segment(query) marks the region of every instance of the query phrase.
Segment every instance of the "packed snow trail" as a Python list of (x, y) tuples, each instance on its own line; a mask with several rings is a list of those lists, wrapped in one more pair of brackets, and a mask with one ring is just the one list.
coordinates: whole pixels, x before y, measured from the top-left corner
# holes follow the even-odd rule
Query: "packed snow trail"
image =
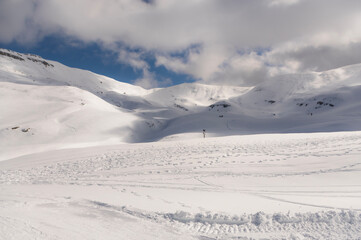
[(0, 162), (0, 233), (1, 239), (100, 239), (115, 239), (120, 236), (130, 239), (192, 239), (357, 239), (361, 237), (361, 132), (320, 133), (308, 134), (280, 134), (203, 138), (201, 131), (197, 138), (183, 140), (187, 135), (172, 136), (161, 142), (117, 145), (77, 149), (67, 149), (34, 154)]

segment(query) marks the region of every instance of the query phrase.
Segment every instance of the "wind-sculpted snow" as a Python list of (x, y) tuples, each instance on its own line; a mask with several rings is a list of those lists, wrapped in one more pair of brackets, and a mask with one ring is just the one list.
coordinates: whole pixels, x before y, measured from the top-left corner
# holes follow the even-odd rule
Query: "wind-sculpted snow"
[(155, 143), (129, 144), (53, 151), (40, 153), (0, 162), (0, 223), (0, 235), (10, 239), (36, 238), (41, 239), (116, 239), (123, 235), (128, 239), (234, 239), (359, 239), (361, 232), (361, 184), (361, 148), (361, 132), (341, 132), (339, 133), (285, 134), (255, 135), (212, 138), (190, 135), (188, 140), (177, 140), (176, 135)]

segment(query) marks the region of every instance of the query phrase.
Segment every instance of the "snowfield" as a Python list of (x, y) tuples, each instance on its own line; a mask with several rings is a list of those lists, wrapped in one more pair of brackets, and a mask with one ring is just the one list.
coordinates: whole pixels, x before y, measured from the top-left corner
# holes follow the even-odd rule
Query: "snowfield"
[(200, 135), (189, 140), (178, 140), (174, 138), (161, 142), (107, 146), (45, 152), (0, 162), (1, 199), (0, 204), (0, 235), (4, 239), (196, 239), (360, 239), (361, 233), (361, 132), (343, 132), (339, 133), (281, 134), (224, 137), (203, 139)]
[[(348, 66), (324, 72), (290, 75), (268, 80), (254, 87), (212, 86), (195, 83), (184, 84), (167, 88), (148, 90), (86, 71), (67, 67), (59, 63), (36, 56), (0, 49), (0, 239), (266, 239), (361, 239), (361, 65)], [(206, 138), (203, 138), (202, 129), (206, 129)]]

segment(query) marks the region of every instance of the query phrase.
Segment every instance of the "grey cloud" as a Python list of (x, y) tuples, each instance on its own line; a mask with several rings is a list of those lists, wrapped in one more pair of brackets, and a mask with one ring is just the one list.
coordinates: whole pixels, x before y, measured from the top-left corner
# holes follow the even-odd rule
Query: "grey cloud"
[(0, 2), (0, 42), (4, 42), (7, 43), (15, 40), (19, 42), (26, 43), (32, 43), (36, 41), (39, 37), (40, 31), (34, 24), (33, 19), (35, 8), (35, 1), (30, 0), (28, 1), (15, 1), (5, 0)]
[[(241, 79), (248, 84), (264, 77), (270, 68), (266, 66), (269, 61), (274, 65), (289, 65), (288, 59), (300, 62), (300, 70), (315, 69), (321, 70), (344, 64), (359, 62), (359, 53), (357, 45), (361, 42), (361, 0), (268, 0), (250, 1), (228, 0), (154, 0), (150, 1), (138, 0), (75, 0), (71, 1), (57, 0), (1, 0), (0, 5), (0, 42), (16, 41), (21, 42), (33, 42), (47, 34), (61, 33), (86, 42), (96, 42), (108, 47), (120, 43), (130, 49), (139, 49), (156, 55), (158, 65), (163, 65), (170, 70), (188, 74), (204, 81), (216, 81), (216, 76), (225, 79), (229, 82), (233, 79)], [(262, 58), (264, 69), (254, 69), (254, 73), (232, 65), (224, 67), (228, 63), (232, 62), (239, 51), (243, 49), (251, 49), (258, 47), (266, 47), (272, 49), (268, 56)], [(132, 51), (126, 53), (122, 49), (109, 47), (119, 53), (120, 62), (129, 61), (129, 65), (139, 69), (146, 69), (146, 63), (141, 55), (136, 57)], [(173, 57), (174, 53), (185, 51), (195, 45), (203, 46), (200, 51), (192, 53), (185, 58)], [(292, 45), (294, 50), (283, 51), (284, 45)]]
[(361, 42), (354, 43), (346, 44), (338, 46), (307, 46), (302, 48), (280, 53), (275, 53), (273, 57), (277, 58), (277, 62), (283, 62), (285, 65), (287, 61), (293, 60), (299, 61), (300, 65), (300, 71), (314, 70), (315, 71), (324, 71), (340, 67), (357, 63), (361, 63)]
[[(57, 31), (61, 30), (65, 33), (79, 38), (83, 40), (93, 41), (98, 40), (106, 42), (121, 41), (131, 46), (142, 47), (148, 50), (152, 49), (168, 51), (177, 51), (196, 43), (230, 45), (240, 47), (248, 46), (271, 45), (324, 31), (341, 32), (347, 31), (355, 17), (360, 15), (361, 1), (352, 1), (323, 0), (315, 1), (305, 0), (287, 7), (269, 7), (270, 0), (252, 1), (186, 0), (182, 1), (170, 0), (157, 0), (151, 5), (139, 0), (113, 0), (105, 1), (95, 0), (91, 1), (83, 0), (66, 1), (56, 0), (43, 1), (39, 0), (17, 0), (18, 5), (5, 3), (14, 1), (4, 0), (2, 11), (10, 11), (13, 16), (24, 15), (35, 24), (27, 31), (32, 31), (37, 27), (45, 31)], [(3, 21), (2, 29), (9, 29), (13, 24), (24, 25), (24, 16), (17, 20), (8, 16)], [(8, 37), (16, 40), (18, 34), (9, 32)], [(34, 2), (34, 8), (22, 8), (30, 3)], [(19, 32), (27, 28), (17, 28)], [(25, 10), (26, 14), (20, 13)]]
[(262, 58), (259, 58), (252, 53), (250, 55), (244, 56), (238, 56), (235, 58), (230, 59), (227, 63), (222, 66), (219, 71), (214, 73), (208, 81), (210, 83), (219, 84), (220, 80), (224, 84), (229, 85), (248, 86), (252, 86), (266, 80), (269, 76), (269, 72), (268, 68), (264, 63)]

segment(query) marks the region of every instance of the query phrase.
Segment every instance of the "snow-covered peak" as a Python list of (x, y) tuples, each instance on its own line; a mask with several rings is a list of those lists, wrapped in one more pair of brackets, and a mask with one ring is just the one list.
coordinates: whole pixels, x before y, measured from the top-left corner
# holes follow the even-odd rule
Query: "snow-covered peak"
[(97, 95), (103, 94), (108, 91), (112, 91), (124, 94), (134, 95), (138, 96), (147, 94), (149, 91), (137, 86), (125, 83), (122, 83), (110, 78), (84, 70), (69, 67), (54, 61), (45, 60), (38, 56), (29, 54), (23, 54), (8, 50), (0, 49), (0, 70), (4, 76), (3, 81), (10, 78), (12, 82), (16, 82), (26, 84), (51, 86), (54, 85), (73, 86), (90, 92)]
[(7, 149), (8, 155), (33, 152), (38, 148), (52, 149), (73, 146), (96, 145), (123, 142), (155, 141), (172, 135), (183, 136), (201, 133), (202, 129), (207, 129), (207, 136), (219, 136), (252, 133), (361, 130), (361, 64), (344, 67), (327, 71), (285, 75), (267, 79), (253, 87), (218, 86), (195, 83), (186, 83), (174, 86), (147, 90), (140, 87), (125, 83), (88, 71), (69, 67), (54, 61), (47, 60), (37, 56), (0, 49), (0, 110), (2, 114), (0, 120), (0, 149)]
[(196, 83), (185, 83), (178, 85), (161, 89), (149, 94), (145, 97), (150, 100), (166, 106), (174, 103), (182, 105), (189, 107), (196, 106), (208, 106), (213, 103), (222, 100), (241, 95), (245, 93), (252, 88), (246, 87), (222, 86), (208, 85)]

